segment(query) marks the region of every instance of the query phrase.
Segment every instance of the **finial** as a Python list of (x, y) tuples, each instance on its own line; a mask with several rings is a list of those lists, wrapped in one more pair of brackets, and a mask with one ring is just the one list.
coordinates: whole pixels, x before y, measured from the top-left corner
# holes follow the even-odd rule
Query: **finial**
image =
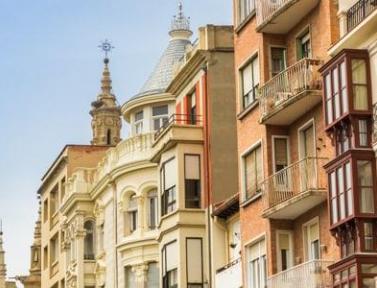
[(188, 32), (188, 33), (190, 37), (192, 33), (190, 29), (190, 18), (185, 16), (183, 10), (183, 5), (182, 1), (179, 1), (178, 6), (178, 14), (174, 16), (173, 20), (172, 21), (170, 35), (174, 34), (174, 32), (179, 31)]
[(105, 39), (98, 47), (103, 51), (105, 55), (104, 62), (107, 65), (109, 62), (108, 54), (116, 47), (112, 46), (109, 40)]

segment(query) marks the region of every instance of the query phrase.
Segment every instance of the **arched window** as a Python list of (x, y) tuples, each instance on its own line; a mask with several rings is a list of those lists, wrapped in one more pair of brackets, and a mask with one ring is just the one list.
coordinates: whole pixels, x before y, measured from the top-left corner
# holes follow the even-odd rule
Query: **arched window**
[(84, 223), (84, 228), (86, 233), (84, 243), (84, 259), (87, 260), (93, 260), (95, 259), (94, 250), (94, 226), (95, 228), (94, 222), (89, 220)]

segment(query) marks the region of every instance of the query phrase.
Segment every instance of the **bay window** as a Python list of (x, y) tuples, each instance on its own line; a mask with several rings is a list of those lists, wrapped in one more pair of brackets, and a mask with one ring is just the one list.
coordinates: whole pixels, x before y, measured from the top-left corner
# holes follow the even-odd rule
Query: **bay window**
[(359, 191), (360, 213), (374, 213), (375, 209), (374, 204), (373, 178), (372, 167), (372, 162), (367, 160), (357, 160), (358, 185)]

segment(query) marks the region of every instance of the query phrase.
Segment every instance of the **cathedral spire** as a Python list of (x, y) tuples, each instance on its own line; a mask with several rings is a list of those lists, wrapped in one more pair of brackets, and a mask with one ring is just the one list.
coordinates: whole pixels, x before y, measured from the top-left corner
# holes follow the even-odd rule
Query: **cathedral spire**
[(5, 288), (6, 286), (6, 273), (5, 256), (5, 252), (3, 246), (3, 233), (2, 226), (2, 222), (0, 219), (0, 288)]
[(183, 9), (183, 4), (181, 0), (178, 5), (178, 13), (174, 17), (171, 24), (171, 28), (169, 34), (173, 39), (176, 38), (180, 38), (187, 39), (191, 37), (193, 33), (192, 32), (190, 28), (190, 18), (185, 16)]
[(99, 46), (105, 55), (104, 62), (104, 68), (101, 81), (101, 91), (96, 101), (92, 102), (92, 108), (90, 112), (92, 119), (92, 130), (93, 134), (92, 145), (106, 145), (113, 146), (120, 142), (120, 132), (121, 128), (120, 109), (115, 96), (112, 92), (112, 82), (110, 74), (108, 54), (114, 47), (106, 40)]

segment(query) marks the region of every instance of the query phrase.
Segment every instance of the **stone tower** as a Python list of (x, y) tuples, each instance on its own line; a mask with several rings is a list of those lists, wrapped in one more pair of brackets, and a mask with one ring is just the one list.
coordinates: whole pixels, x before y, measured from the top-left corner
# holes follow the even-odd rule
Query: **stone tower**
[(3, 234), (1, 225), (1, 221), (0, 223), (0, 288), (6, 288), (6, 273), (5, 256), (5, 252), (3, 248)]
[(92, 145), (104, 145), (113, 146), (120, 142), (121, 120), (121, 112), (115, 96), (112, 92), (112, 83), (109, 70), (109, 60), (106, 56), (104, 60), (104, 69), (101, 84), (101, 93), (97, 96), (97, 100), (92, 103), (92, 110), (89, 112), (92, 117), (92, 128), (93, 138), (91, 142)]

